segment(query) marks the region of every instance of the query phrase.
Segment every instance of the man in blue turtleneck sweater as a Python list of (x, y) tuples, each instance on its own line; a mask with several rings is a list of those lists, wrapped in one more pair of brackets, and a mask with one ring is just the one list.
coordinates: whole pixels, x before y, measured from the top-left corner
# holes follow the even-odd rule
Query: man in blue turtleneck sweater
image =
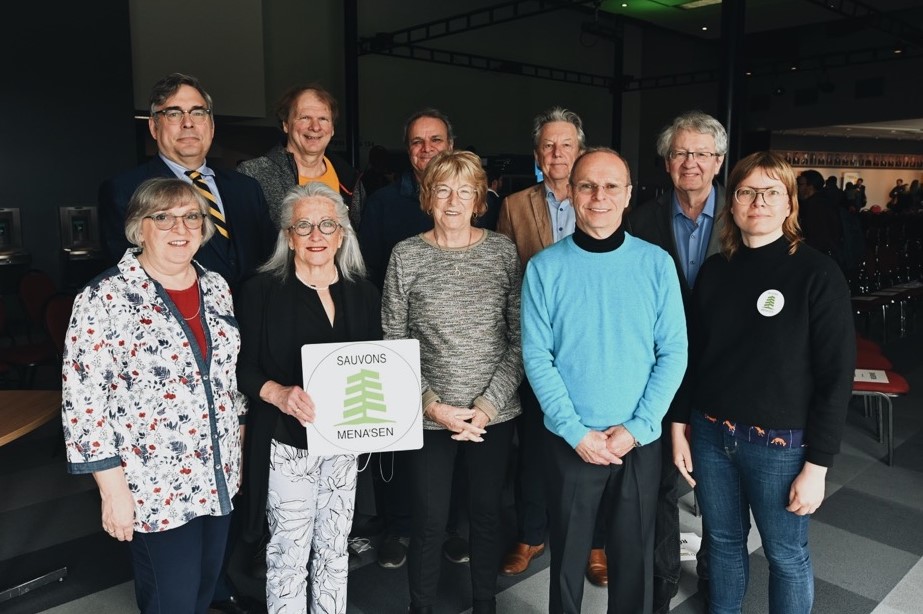
[(625, 611), (648, 613), (652, 611), (654, 514), (659, 484), (661, 422), (682, 379), (687, 357), (685, 320), (680, 289), (673, 261), (662, 249), (623, 232), (622, 216), (631, 194), (630, 175), (627, 162), (613, 150), (590, 149), (575, 162), (569, 182), (577, 221), (575, 233), (534, 256), (527, 266), (522, 293), (523, 357), (527, 374), (544, 413), (548, 432), (547, 481), (550, 518), (551, 573), (549, 613), (580, 612), (583, 569), (591, 543), (594, 520), (601, 501), (605, 501), (610, 601), (616, 599)]

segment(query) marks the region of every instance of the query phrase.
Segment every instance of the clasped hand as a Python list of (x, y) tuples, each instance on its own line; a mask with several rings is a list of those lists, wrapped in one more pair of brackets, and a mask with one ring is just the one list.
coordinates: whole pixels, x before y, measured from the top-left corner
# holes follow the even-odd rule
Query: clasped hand
[(483, 442), (483, 436), (486, 432), (486, 425), (489, 420), (488, 416), (481, 410), (474, 408), (463, 408), (436, 402), (430, 404), (426, 409), (426, 414), (429, 419), (443, 426), (454, 433), (451, 438), (460, 441)]
[(623, 464), (622, 458), (635, 447), (635, 438), (623, 425), (617, 425), (602, 431), (590, 430), (584, 437), (575, 449), (581, 459), (588, 463), (600, 465)]

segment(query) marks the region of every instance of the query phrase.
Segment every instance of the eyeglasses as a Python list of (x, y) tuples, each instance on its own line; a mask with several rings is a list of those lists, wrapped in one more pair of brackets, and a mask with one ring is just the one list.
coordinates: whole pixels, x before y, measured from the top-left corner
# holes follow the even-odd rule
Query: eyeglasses
[(316, 227), (324, 235), (332, 235), (341, 225), (332, 219), (326, 218), (316, 224), (306, 220), (300, 220), (288, 228), (300, 236), (309, 236)]
[(609, 196), (615, 196), (628, 186), (608, 183), (601, 185), (589, 182), (581, 182), (574, 185), (574, 188), (577, 193), (588, 196), (595, 195), (599, 189), (602, 189), (605, 194)]
[(788, 195), (786, 191), (775, 188), (770, 188), (759, 190), (747, 187), (739, 188), (734, 192), (735, 199), (740, 205), (749, 206), (755, 203), (758, 196), (762, 196), (764, 204), (770, 207), (774, 207), (786, 204)]
[(720, 154), (713, 152), (691, 151), (672, 150), (668, 152), (668, 158), (672, 161), (682, 158), (683, 161), (688, 160), (690, 157), (697, 162), (707, 162)]
[(174, 125), (182, 122), (187, 113), (194, 124), (201, 124), (205, 122), (211, 113), (210, 109), (198, 107), (187, 111), (175, 107), (171, 107), (154, 112), (155, 115), (161, 115), (168, 124)]
[(200, 212), (190, 212), (182, 215), (176, 215), (165, 213), (159, 213), (146, 216), (145, 217), (152, 220), (156, 228), (163, 231), (167, 231), (173, 229), (176, 225), (177, 221), (181, 219), (188, 230), (196, 230), (201, 227), (205, 216)]
[(444, 185), (434, 187), (433, 191), (434, 195), (441, 200), (449, 199), (453, 192), (457, 195), (460, 200), (465, 201), (472, 201), (477, 195), (477, 190), (468, 186), (463, 186), (453, 190), (452, 188)]

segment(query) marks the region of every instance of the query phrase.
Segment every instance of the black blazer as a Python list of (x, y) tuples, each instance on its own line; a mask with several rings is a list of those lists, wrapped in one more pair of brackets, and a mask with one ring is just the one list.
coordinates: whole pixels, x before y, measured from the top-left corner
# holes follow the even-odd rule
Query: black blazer
[[(634, 236), (659, 246), (670, 254), (674, 262), (680, 285), (688, 331), (692, 325), (692, 291), (685, 277), (679, 257), (673, 230), (673, 193), (671, 189), (655, 199), (649, 201), (631, 210), (626, 219), (626, 230)], [(684, 407), (688, 407), (692, 386), (692, 369), (688, 365), (682, 382), (663, 421), (664, 427), (665, 445), (669, 445), (669, 422), (679, 421)], [(716, 183), (715, 221), (706, 251), (706, 259), (720, 251), (720, 233), (722, 226), (720, 214), (726, 205), (724, 188)]]
[[(260, 273), (243, 284), (236, 310), (241, 334), (241, 348), (237, 365), (238, 387), (249, 399), (245, 444), (244, 481), (243, 491), (246, 495), (244, 530), (246, 541), (256, 542), (262, 534), (267, 496), (271, 443), (281, 411), (273, 405), (261, 400), (259, 394), (262, 387), (269, 379), (285, 386), (302, 385), (299, 355), (300, 341), (293, 338), (296, 317), (305, 317), (305, 313), (296, 313), (300, 282), (291, 275), (284, 282), (266, 273)], [(337, 306), (337, 318), (345, 317), (347, 337), (350, 341), (369, 341), (382, 339), (380, 294), (370, 281), (362, 279), (351, 282), (341, 277), (342, 291), (342, 304)]]
[[(688, 319), (691, 302), (691, 290), (685, 277), (679, 257), (673, 230), (673, 191), (671, 189), (658, 197), (632, 209), (628, 214), (626, 221), (626, 231), (636, 237), (659, 246), (670, 254), (674, 262), (681, 288), (685, 311)], [(706, 259), (720, 250), (720, 231), (721, 227), (720, 214), (725, 205), (725, 192), (723, 187), (718, 184), (714, 184), (716, 192), (715, 219), (706, 252)]]
[[(212, 240), (202, 246), (196, 255), (196, 261), (207, 269), (221, 274), (235, 293), (242, 281), (252, 274), (254, 270), (268, 258), (275, 244), (277, 233), (271, 221), (261, 187), (255, 180), (235, 171), (214, 169), (217, 188), (224, 208), (231, 239), (230, 249), (220, 249), (224, 241)], [(112, 263), (117, 262), (128, 248), (133, 247), (125, 237), (124, 225), (128, 202), (136, 189), (143, 181), (156, 177), (176, 178), (174, 173), (157, 154), (150, 161), (105, 181), (100, 186), (98, 196), (102, 241)]]

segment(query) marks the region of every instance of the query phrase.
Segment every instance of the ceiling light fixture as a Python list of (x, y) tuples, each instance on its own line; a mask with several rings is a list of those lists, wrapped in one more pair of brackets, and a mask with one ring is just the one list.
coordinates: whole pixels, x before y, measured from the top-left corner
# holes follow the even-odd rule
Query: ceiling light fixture
[(718, 4), (721, 4), (722, 0), (694, 0), (678, 5), (678, 8), (687, 9), (695, 9)]

